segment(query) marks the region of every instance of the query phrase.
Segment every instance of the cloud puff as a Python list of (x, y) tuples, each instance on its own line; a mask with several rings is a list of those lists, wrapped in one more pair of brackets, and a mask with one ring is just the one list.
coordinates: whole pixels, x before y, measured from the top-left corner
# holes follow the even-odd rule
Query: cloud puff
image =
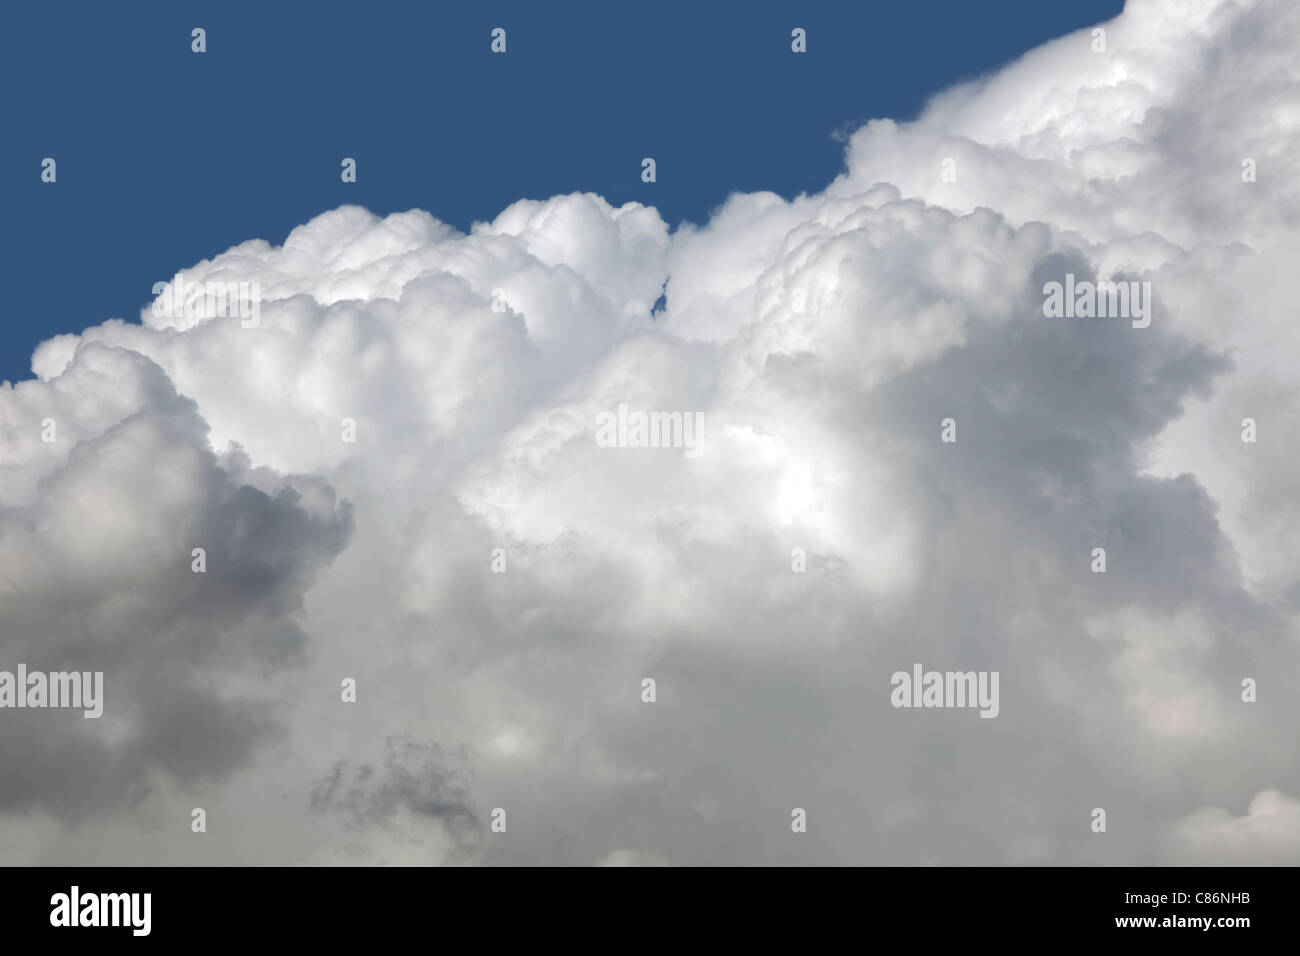
[[(300, 663), (306, 639), (296, 615), (318, 570), (345, 546), (351, 528), (348, 510), (319, 477), (289, 479), (251, 465), (236, 447), (218, 456), (207, 444), (207, 428), (193, 402), (177, 394), (157, 366), (137, 353), (89, 343), (55, 387), (34, 401), (52, 411), (52, 445), (66, 447), (66, 460), (49, 462), (32, 489), (29, 503), (0, 510), (0, 601), (6, 663), (43, 671), (103, 671), (106, 719), (86, 721), (79, 714), (7, 710), (0, 727), (6, 753), (24, 772), (5, 775), (0, 808), (40, 807), (59, 816), (110, 813), (146, 795), (156, 774), (195, 784), (232, 773), (278, 721), (258, 692), (261, 674)], [(206, 573), (192, 572), (194, 549), (202, 551)], [(60, 424), (73, 435), (95, 435), (74, 442), (58, 434)], [(106, 407), (93, 405), (97, 389), (104, 389)]]
[[(419, 211), (381, 218), (344, 206), (297, 228), (280, 247), (252, 240), (183, 272), (183, 282), (259, 282), (259, 325), (215, 313), (115, 321), (45, 343), (32, 358), (37, 379), (0, 391), (0, 565), (6, 658), (103, 665), (128, 692), (98, 724), (40, 742), (61, 715), (4, 716), (0, 731), (54, 769), (0, 793), (0, 846), (28, 861), (635, 863), (1141, 863), (1185, 858), (1269, 863), (1253, 824), (1226, 823), (1198, 806), (1242, 806), (1265, 787), (1300, 794), (1289, 738), (1297, 706), (1280, 690), (1296, 681), (1296, 457), (1281, 438), (1300, 425), (1293, 371), (1278, 356), (1294, 343), (1296, 211), (1296, 12), (1286, 3), (1147, 0), (1108, 25), (1105, 53), (1083, 32), (1056, 40), (996, 74), (940, 95), (914, 124), (872, 121), (849, 140), (844, 173), (816, 196), (734, 195), (703, 225), (670, 230), (653, 209), (580, 194), (517, 203), (463, 235)], [(891, 707), (890, 676), (917, 663), (931, 669), (1000, 672), (1000, 715)], [(1153, 322), (1043, 318), (1043, 285), (1066, 276), (1151, 282)], [(596, 422), (617, 409), (699, 416), (698, 450), (601, 446)], [(202, 804), (224, 840), (197, 843), (182, 822)], [(1256, 798), (1248, 820), (1269, 817), (1280, 795)], [(494, 807), (508, 810), (505, 834), (483, 827)], [(189, 571), (195, 546), (208, 548), (209, 573)], [(1243, 417), (1259, 420), (1259, 442), (1240, 441)], [(1108, 833), (1090, 831), (1092, 808), (1108, 810)], [(78, 789), (92, 775), (120, 800)], [(790, 832), (794, 807), (807, 810), (807, 833)], [(1241, 700), (1246, 677), (1259, 680), (1258, 702)], [(41, 441), (43, 419), (57, 420), (59, 440)], [(356, 680), (357, 702), (341, 701), (342, 679)], [(1256, 160), (1257, 181), (1242, 182), (1242, 158)], [(61, 823), (90, 817), (73, 838)]]
[(1170, 834), (1173, 855), (1179, 862), (1191, 865), (1249, 865), (1253, 864), (1294, 865), (1300, 862), (1300, 803), (1274, 790), (1265, 790), (1254, 796), (1243, 815), (1237, 816), (1219, 807), (1202, 807), (1175, 823)]

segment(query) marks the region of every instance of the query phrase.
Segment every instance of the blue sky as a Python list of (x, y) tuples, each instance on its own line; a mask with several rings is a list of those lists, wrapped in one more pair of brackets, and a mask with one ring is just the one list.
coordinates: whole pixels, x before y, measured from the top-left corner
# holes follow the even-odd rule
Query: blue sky
[[(910, 118), (929, 95), (954, 81), (991, 69), (1050, 38), (1118, 14), (1120, 0), (1010, 0), (981, 4), (908, 0), (902, 3), (612, 3), (367, 4), (312, 3), (310, 18), (291, 5), (136, 3), (126, 19), (111, 5), (57, 3), (6, 5), (0, 35), (0, 70), (6, 88), (20, 93), (7, 101), (2, 169), (7, 303), (0, 334), (0, 380), (28, 378), (31, 351), (42, 339), (119, 317), (136, 322), (155, 282), (250, 237), (279, 243), (293, 227), (342, 203), (359, 203), (379, 214), (419, 207), (464, 230), (514, 202), (578, 190), (598, 192), (615, 204), (637, 199), (655, 205), (670, 224), (701, 220), (732, 191), (769, 189), (787, 196), (823, 187), (842, 167), (842, 146), (832, 135), (874, 117)], [(808, 30), (808, 54), (791, 54), (788, 34), (795, 25)], [(345, 155), (358, 159), (358, 183), (341, 184), (338, 164)], [(508, 53), (492, 56), (488, 36), (496, 25), (508, 30)], [(47, 155), (58, 161), (58, 183), (40, 182), (40, 162)], [(207, 29), (208, 53), (190, 52), (190, 29)], [(655, 157), (659, 181), (640, 182), (640, 159)]]

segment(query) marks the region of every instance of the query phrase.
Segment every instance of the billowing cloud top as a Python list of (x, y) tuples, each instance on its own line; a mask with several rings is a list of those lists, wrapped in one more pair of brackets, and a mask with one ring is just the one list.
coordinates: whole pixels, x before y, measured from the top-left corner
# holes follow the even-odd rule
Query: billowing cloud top
[[(380, 219), (355, 206), (323, 213), (276, 246), (251, 240), (183, 272), (179, 286), (257, 285), (257, 321), (219, 310), (154, 309), (43, 343), (32, 358), (36, 379), (0, 389), (0, 667), (104, 672), (104, 714), (0, 709), (0, 747), (22, 771), (0, 781), (0, 859), (39, 863), (1001, 863), (1300, 862), (1300, 767), (1295, 758), (1300, 516), (1295, 332), (1300, 242), (1300, 8), (1286, 0), (1134, 0), (1116, 21), (1051, 42), (994, 75), (939, 95), (916, 122), (871, 121), (849, 140), (845, 172), (816, 196), (734, 195), (702, 226), (670, 230), (653, 208), (580, 194), (517, 203), (464, 235), (419, 210)], [(924, 669), (999, 673), (998, 713), (894, 706), (891, 676)], [(1067, 280), (1136, 282), (1151, 320), (1045, 317), (1045, 288)], [(634, 447), (640, 412), (695, 430), (672, 447)], [(208, 833), (188, 826), (201, 806)]]

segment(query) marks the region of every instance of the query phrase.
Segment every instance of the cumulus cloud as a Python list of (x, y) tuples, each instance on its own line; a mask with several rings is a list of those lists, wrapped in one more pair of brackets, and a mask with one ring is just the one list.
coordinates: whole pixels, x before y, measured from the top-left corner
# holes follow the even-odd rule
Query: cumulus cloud
[[(849, 140), (844, 173), (817, 195), (735, 194), (704, 225), (669, 229), (654, 209), (582, 193), (517, 203), (463, 235), (420, 210), (381, 218), (353, 206), (322, 213), (278, 246), (251, 240), (184, 271), (183, 282), (259, 282), (260, 323), (217, 314), (143, 315), (49, 340), (32, 357), (36, 379), (0, 390), (0, 611), (5, 661), (105, 670), (110, 702), (98, 723), (35, 711), (0, 719), (4, 745), (34, 771), (0, 785), (0, 851), (29, 862), (494, 863), (654, 864), (1271, 862), (1295, 855), (1295, 686), (1299, 459), (1283, 439), (1300, 425), (1293, 368), (1296, 228), (1300, 12), (1285, 2), (1133, 0), (1095, 53), (1087, 31), (1058, 39), (993, 75), (939, 95), (914, 123), (873, 120)], [(1000, 715), (891, 707), (890, 675), (912, 667), (1000, 672)], [(1043, 318), (1043, 285), (1066, 276), (1151, 282), (1153, 322)], [(700, 449), (602, 447), (595, 423), (617, 407), (701, 416)], [(187, 832), (189, 807), (207, 807), (214, 841)], [(208, 572), (190, 571), (191, 548), (207, 548)], [(1258, 420), (1259, 442), (1241, 442), (1242, 418)], [(1092, 808), (1107, 809), (1108, 832), (1090, 831)], [(494, 807), (508, 811), (505, 833), (486, 827)], [(1258, 680), (1258, 701), (1242, 702), (1242, 679)], [(794, 807), (807, 811), (807, 833), (790, 831)]]
[[(34, 483), (25, 475), (29, 504), (0, 509), (0, 609), (7, 669), (103, 672), (108, 721), (90, 721), (40, 710), (7, 711), (0, 727), (5, 753), (23, 772), (8, 774), (0, 788), (0, 809), (39, 808), (61, 817), (109, 814), (147, 795), (155, 774), (198, 785), (226, 775), (242, 764), (260, 739), (277, 728), (278, 719), (258, 690), (263, 674), (301, 663), (306, 638), (296, 614), (319, 569), (345, 546), (351, 527), (348, 510), (319, 477), (288, 478), (251, 465), (234, 445), (218, 456), (208, 445), (206, 427), (194, 402), (179, 395), (159, 368), (139, 353), (90, 343), (46, 397), (55, 447), (66, 442), (66, 459), (50, 461)], [(96, 435), (106, 411), (94, 403), (100, 387), (121, 418)], [(200, 549), (208, 572), (192, 573), (194, 549)], [(59, 421), (82, 440), (59, 438)], [(116, 394), (108, 387), (115, 379), (126, 386)]]

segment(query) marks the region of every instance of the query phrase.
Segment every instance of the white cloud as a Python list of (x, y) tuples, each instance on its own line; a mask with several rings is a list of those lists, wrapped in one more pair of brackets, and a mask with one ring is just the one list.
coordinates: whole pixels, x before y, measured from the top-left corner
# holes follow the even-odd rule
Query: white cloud
[[(1296, 639), (1297, 458), (1284, 440), (1300, 423), (1293, 369), (1297, 193), (1298, 12), (1289, 3), (1147, 0), (1108, 25), (1109, 53), (1093, 54), (1087, 30), (1053, 42), (995, 75), (939, 96), (916, 123), (871, 122), (849, 142), (846, 173), (816, 196), (734, 195), (706, 225), (670, 231), (653, 209), (580, 194), (517, 203), (464, 236), (418, 210), (381, 219), (353, 206), (322, 214), (277, 246), (252, 240), (185, 271), (184, 282), (258, 280), (263, 297), (258, 328), (229, 317), (112, 322), (43, 344), (32, 360), (38, 379), (0, 392), (0, 582), (6, 650), (80, 660), (110, 651), (134, 699), (105, 713), (105, 741), (81, 741), (71, 756), (113, 767), (104, 797), (78, 799), (55, 773), (0, 794), (0, 842), (33, 861), (336, 862), (1148, 862), (1169, 826), (1203, 857), (1267, 863), (1255, 824), (1187, 816), (1197, 805), (1239, 806), (1265, 786), (1300, 793), (1300, 766), (1289, 765)], [(1157, 301), (1153, 324), (1042, 318), (1042, 283), (1070, 272), (1151, 280)], [(1000, 718), (889, 708), (889, 674), (912, 665), (1002, 672)], [(703, 453), (597, 446), (595, 416), (618, 406), (703, 414)], [(192, 800), (237, 838), (178, 843), (168, 812)], [(228, 563), (222, 574), (190, 575), (188, 551), (202, 531)], [(205, 680), (218, 735), (176, 696)], [(1117, 838), (1089, 832), (1091, 807), (1106, 806)], [(1243, 446), (1237, 422), (1259, 417), (1261, 442)], [(791, 840), (789, 812), (808, 808), (809, 832)], [(1259, 703), (1239, 701), (1244, 676), (1260, 679)], [(1241, 157), (1259, 159), (1259, 182), (1240, 182)], [(494, 807), (509, 810), (506, 834), (486, 830)], [(1109, 551), (1105, 576), (1088, 570), (1095, 546)], [(357, 704), (339, 700), (341, 678), (357, 679)], [(945, 417), (957, 419), (958, 442), (938, 441)], [(57, 419), (59, 441), (40, 441), (45, 417)], [(82, 819), (75, 844), (53, 823)], [(657, 679), (657, 701), (641, 701), (644, 677)], [(957, 159), (957, 182), (940, 178), (945, 157)], [(342, 419), (356, 420), (357, 442), (341, 440)], [(187, 734), (217, 744), (190, 753)]]
[(1243, 815), (1237, 816), (1219, 807), (1203, 807), (1189, 814), (1174, 825), (1170, 837), (1172, 855), (1177, 862), (1189, 865), (1297, 865), (1300, 861), (1300, 802), (1273, 790), (1265, 790), (1254, 796)]

